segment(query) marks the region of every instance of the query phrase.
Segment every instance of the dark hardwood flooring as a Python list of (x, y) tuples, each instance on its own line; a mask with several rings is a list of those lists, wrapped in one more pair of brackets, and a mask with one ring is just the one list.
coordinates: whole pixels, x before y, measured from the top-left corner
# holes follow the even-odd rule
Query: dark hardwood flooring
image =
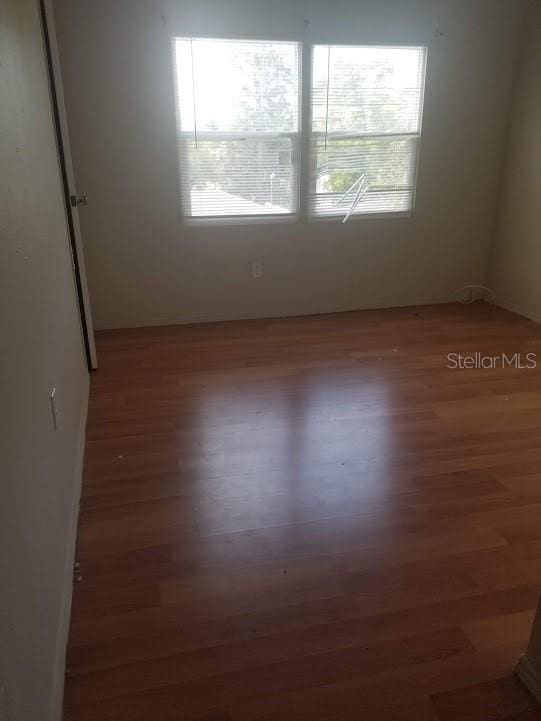
[[(75, 585), (65, 699), (66, 721), (540, 721), (541, 710), (514, 676), (514, 665), (525, 647), (541, 583), (541, 328), (515, 315), (483, 305), (447, 305), (275, 320), (103, 332), (97, 335), (100, 369), (92, 377), (78, 549), (82, 580)], [(447, 369), (447, 353), (540, 353), (538, 369)]]

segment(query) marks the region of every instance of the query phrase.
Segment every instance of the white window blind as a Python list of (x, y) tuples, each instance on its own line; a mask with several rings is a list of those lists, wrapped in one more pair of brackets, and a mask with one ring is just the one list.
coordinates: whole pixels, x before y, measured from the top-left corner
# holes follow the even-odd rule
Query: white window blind
[(299, 116), (299, 47), (297, 43), (177, 38), (174, 45), (177, 87), (177, 122), (180, 158), (181, 198), (184, 215), (192, 218), (265, 216), (295, 214), (297, 210), (297, 172)]
[(312, 56), (312, 116), (310, 146), (310, 186), (308, 196), (309, 214), (313, 217), (338, 216), (345, 222), (351, 215), (411, 212), (413, 205), (417, 159), (421, 128), (426, 56), (426, 49), (421, 47), (367, 47), (315, 45)]

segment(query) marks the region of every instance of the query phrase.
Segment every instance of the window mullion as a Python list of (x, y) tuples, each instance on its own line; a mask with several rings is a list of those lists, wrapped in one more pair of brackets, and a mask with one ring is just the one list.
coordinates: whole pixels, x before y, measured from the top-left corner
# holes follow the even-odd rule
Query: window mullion
[(312, 46), (310, 42), (302, 42), (301, 47), (301, 74), (300, 91), (301, 95), (300, 110), (300, 121), (299, 125), (300, 133), (299, 145), (300, 153), (299, 176), (299, 205), (298, 212), (300, 220), (304, 221), (308, 220), (308, 208), (310, 189), (310, 160), (311, 138), (311, 98), (312, 76)]

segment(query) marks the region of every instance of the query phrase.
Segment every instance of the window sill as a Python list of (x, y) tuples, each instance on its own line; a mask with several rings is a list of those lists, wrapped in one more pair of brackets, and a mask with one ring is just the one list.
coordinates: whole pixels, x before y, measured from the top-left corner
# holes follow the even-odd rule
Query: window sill
[(182, 221), (184, 225), (191, 227), (223, 227), (253, 225), (290, 224), (298, 222), (298, 216), (295, 214), (285, 214), (281, 215), (240, 216), (226, 216), (188, 217), (182, 216)]
[(251, 216), (241, 216), (219, 217), (212, 216), (204, 217), (189, 217), (181, 216), (182, 224), (188, 227), (233, 227), (259, 225), (276, 225), (295, 224), (330, 223), (346, 225), (362, 221), (389, 220), (401, 220), (412, 218), (413, 210), (394, 212), (355, 214), (349, 217), (346, 223), (343, 223), (344, 215), (310, 216), (303, 221), (298, 215), (294, 214)]
[(338, 215), (333, 215), (311, 216), (307, 219), (310, 223), (315, 222), (332, 222), (346, 225), (353, 222), (371, 220), (386, 220), (407, 219), (413, 216), (413, 210), (408, 210), (408, 211), (364, 213), (354, 214), (349, 217), (346, 223), (343, 224), (344, 214)]

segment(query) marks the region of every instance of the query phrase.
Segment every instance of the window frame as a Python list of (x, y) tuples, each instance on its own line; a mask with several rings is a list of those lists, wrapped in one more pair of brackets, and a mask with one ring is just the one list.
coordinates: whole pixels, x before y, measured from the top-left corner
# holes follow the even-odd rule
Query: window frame
[(175, 113), (176, 125), (178, 177), (181, 184), (182, 172), (180, 161), (186, 154), (182, 155), (185, 142), (194, 138), (194, 131), (180, 131), (180, 111), (178, 103), (178, 78), (177, 74), (176, 45), (178, 40), (222, 41), (236, 43), (279, 43), (295, 45), (297, 54), (297, 132), (252, 131), (248, 132), (216, 131), (197, 131), (197, 140), (229, 141), (251, 139), (256, 140), (265, 138), (269, 140), (285, 138), (291, 139), (292, 161), (292, 184), (291, 201), (294, 208), (293, 212), (228, 215), (188, 215), (183, 207), (191, 207), (191, 198), (184, 199), (180, 188), (180, 213), (183, 223), (190, 226), (212, 225), (217, 226), (294, 223), (299, 219), (301, 202), (300, 189), (300, 168), (302, 160), (302, 58), (304, 43), (297, 39), (271, 38), (265, 37), (251, 38), (247, 37), (197, 36), (185, 36), (175, 35), (172, 39), (173, 68), (175, 89)]
[(397, 44), (357, 42), (326, 42), (322, 40), (305, 40), (289, 37), (242, 37), (194, 35), (173, 35), (172, 43), (174, 86), (176, 90), (174, 101), (175, 109), (177, 148), (177, 172), (179, 180), (182, 172), (180, 167), (182, 136), (193, 138), (193, 131), (179, 131), (178, 85), (175, 44), (178, 39), (209, 40), (221, 40), (233, 42), (288, 43), (297, 45), (298, 71), (298, 117), (296, 133), (234, 133), (223, 131), (197, 131), (197, 139), (232, 140), (267, 135), (268, 139), (290, 138), (295, 161), (292, 165), (294, 180), (292, 198), (295, 204), (295, 211), (286, 213), (263, 213), (255, 214), (195, 216), (186, 214), (183, 209), (182, 189), (180, 187), (180, 217), (183, 224), (193, 227), (211, 226), (220, 227), (228, 226), (315, 223), (343, 223), (344, 213), (317, 215), (309, 212), (309, 201), (312, 184), (317, 181), (311, 178), (312, 170), (311, 156), (312, 136), (325, 134), (321, 131), (313, 132), (312, 76), (314, 47), (328, 45), (335, 47), (364, 48), (423, 49), (423, 65), (418, 133), (371, 134), (361, 134), (327, 133), (327, 137), (387, 139), (391, 137), (413, 138), (417, 140), (413, 168), (412, 201), (410, 210), (364, 213), (351, 213), (347, 223), (365, 221), (410, 219), (416, 210), (421, 147), (423, 132), (429, 46), (425, 44)]
[[(424, 45), (404, 45), (376, 43), (336, 43), (319, 41), (310, 43), (309, 57), (310, 69), (310, 74), (308, 90), (309, 98), (306, 149), (308, 168), (308, 185), (306, 189), (305, 209), (307, 221), (316, 223), (327, 222), (344, 223), (344, 213), (329, 214), (320, 214), (310, 213), (310, 197), (317, 182), (312, 163), (312, 140), (316, 137), (338, 138), (346, 140), (351, 139), (366, 139), (385, 140), (391, 138), (407, 138), (416, 140), (415, 156), (413, 162), (412, 200), (410, 209), (402, 211), (376, 212), (370, 213), (353, 213), (348, 217), (347, 222), (366, 220), (395, 219), (407, 219), (412, 217), (416, 206), (418, 173), (419, 169), (424, 109), (428, 47)], [(314, 48), (326, 46), (337, 48), (374, 48), (397, 49), (423, 49), (423, 57), (422, 79), (420, 91), (419, 122), (418, 132), (413, 133), (358, 133), (313, 131), (312, 75)]]

